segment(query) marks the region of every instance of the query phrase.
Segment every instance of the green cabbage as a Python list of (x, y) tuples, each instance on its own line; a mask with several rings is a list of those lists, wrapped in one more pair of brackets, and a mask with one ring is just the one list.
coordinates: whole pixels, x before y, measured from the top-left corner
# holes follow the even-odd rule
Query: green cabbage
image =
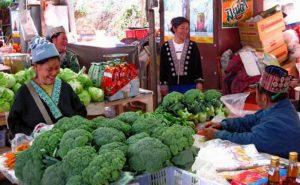
[(80, 82), (74, 79), (75, 80), (72, 80), (68, 82), (71, 86), (73, 90), (76, 94), (80, 94), (83, 90), (83, 87)]
[(0, 112), (6, 112), (10, 111), (11, 107), (10, 103), (2, 99), (0, 99)]
[(4, 73), (5, 72), (0, 72), (0, 86), (8, 88), (11, 88), (16, 82), (16, 80), (12, 74)]
[(104, 100), (104, 93), (102, 89), (94, 87), (89, 87), (88, 90), (89, 95), (91, 96), (91, 100), (94, 102), (99, 102)]
[(66, 69), (61, 69), (59, 75), (58, 73), (58, 77), (62, 80), (66, 82), (68, 82), (77, 78), (77, 73), (73, 72), (71, 69), (65, 68)]
[(87, 74), (80, 74), (82, 73), (78, 74), (77, 79), (82, 85), (82, 86), (87, 87), (91, 87), (93, 85), (92, 81)]
[(89, 91), (84, 90), (79, 94), (78, 94), (80, 101), (86, 106), (91, 102), (91, 98), (88, 92)]
[(15, 83), (13, 87), (10, 89), (12, 89), (14, 93), (16, 93), (22, 85), (19, 83)]

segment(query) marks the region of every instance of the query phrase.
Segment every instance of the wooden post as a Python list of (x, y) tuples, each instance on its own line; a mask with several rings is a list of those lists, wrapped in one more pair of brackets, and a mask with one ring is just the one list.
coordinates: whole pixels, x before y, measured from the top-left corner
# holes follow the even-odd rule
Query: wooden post
[(155, 23), (154, 10), (150, 7), (147, 6), (147, 17), (149, 24), (149, 38), (150, 56), (150, 73), (151, 89), (153, 92), (153, 104), (154, 108), (156, 108), (158, 103), (157, 99), (157, 70), (156, 51), (155, 32)]

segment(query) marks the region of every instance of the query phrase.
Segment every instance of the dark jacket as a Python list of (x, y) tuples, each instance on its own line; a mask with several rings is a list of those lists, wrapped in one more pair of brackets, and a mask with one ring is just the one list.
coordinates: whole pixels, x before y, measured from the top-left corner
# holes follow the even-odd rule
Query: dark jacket
[(240, 144), (254, 144), (258, 150), (258, 151), (280, 156), (286, 158), (288, 157), (289, 152), (294, 151), (300, 153), (300, 123), (299, 116), (294, 107), (291, 103), (289, 99), (284, 99), (286, 100), (282, 100), (270, 108), (265, 110), (261, 110), (256, 113), (252, 115), (247, 115), (242, 118), (235, 118), (223, 120), (221, 124), (224, 130), (218, 131), (215, 137), (226, 140)]
[[(9, 113), (8, 120), (8, 124), (13, 134), (20, 133), (24, 133), (30, 135), (36, 125), (40, 123), (45, 123), (45, 121), (29, 91), (26, 85), (23, 85), (16, 94), (14, 102), (12, 107)], [(79, 115), (86, 117), (87, 113), (85, 106), (80, 102), (79, 97), (75, 94), (70, 85), (62, 81), (61, 90), (59, 99), (58, 106), (63, 116), (72, 117), (70, 116)], [(43, 103), (47, 111), (53, 122), (56, 123), (60, 118), (56, 119), (53, 117), (47, 104), (42, 100)]]

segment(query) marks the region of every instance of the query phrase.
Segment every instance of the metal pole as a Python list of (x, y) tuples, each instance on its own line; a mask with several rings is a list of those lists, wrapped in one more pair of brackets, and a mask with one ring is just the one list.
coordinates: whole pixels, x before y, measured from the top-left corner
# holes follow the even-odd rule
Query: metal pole
[(150, 56), (150, 72), (151, 90), (153, 91), (154, 95), (153, 104), (154, 108), (156, 108), (158, 103), (157, 98), (157, 74), (158, 76), (157, 70), (156, 51), (155, 32), (155, 25), (154, 10), (152, 9), (148, 9), (148, 13), (149, 31), (149, 38)]

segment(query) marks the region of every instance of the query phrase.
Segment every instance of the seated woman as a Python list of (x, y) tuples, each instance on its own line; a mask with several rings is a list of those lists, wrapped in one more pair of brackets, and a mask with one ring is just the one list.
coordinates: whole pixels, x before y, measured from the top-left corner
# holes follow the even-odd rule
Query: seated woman
[(79, 115), (85, 117), (87, 113), (85, 106), (80, 101), (78, 96), (74, 92), (70, 85), (56, 78), (60, 70), (60, 65), (59, 54), (54, 45), (41, 37), (36, 36), (32, 39), (31, 46), (33, 67), (36, 73), (36, 77), (21, 87), (17, 93), (15, 99), (8, 117), (8, 125), (14, 135), (17, 133), (24, 133), (28, 135), (32, 132), (37, 124), (44, 123), (50, 124), (55, 123), (62, 117), (70, 117), (75, 115)]
[(54, 27), (50, 32), (50, 42), (52, 42), (55, 46), (59, 53), (60, 60), (61, 64), (61, 68), (69, 68), (75, 72), (78, 73), (80, 69), (80, 67), (77, 56), (71, 51), (69, 50), (67, 50), (68, 39), (66, 33), (66, 32), (63, 26), (58, 26), (60, 27)]

